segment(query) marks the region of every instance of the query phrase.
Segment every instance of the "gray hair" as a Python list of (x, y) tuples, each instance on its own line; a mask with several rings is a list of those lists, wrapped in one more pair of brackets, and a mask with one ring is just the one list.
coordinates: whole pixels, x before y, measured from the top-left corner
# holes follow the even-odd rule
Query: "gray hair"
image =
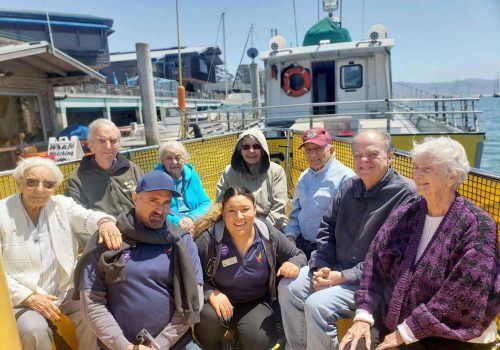
[(116, 125), (116, 124), (111, 121), (111, 120), (103, 118), (101, 118), (94, 120), (89, 126), (88, 136), (88, 140), (91, 144), (95, 141), (96, 135), (97, 130), (105, 126), (109, 126), (114, 128), (115, 129), (118, 140), (120, 140), (121, 135), (120, 131)]
[(29, 157), (31, 158), (22, 159), (14, 170), (13, 175), (14, 181), (18, 182), (24, 178), (26, 172), (31, 169), (35, 167), (43, 167), (48, 169), (53, 172), (56, 182), (56, 186), (58, 186), (64, 181), (64, 177), (61, 171), (57, 165), (51, 160), (46, 158), (36, 157)]
[(458, 142), (448, 137), (425, 137), (422, 143), (413, 142), (413, 148), (410, 153), (413, 162), (417, 162), (423, 155), (430, 155), (433, 159), (433, 163), (441, 167), (445, 174), (451, 174), (456, 171), (458, 175), (454, 190), (457, 188), (466, 180), (470, 167), (464, 147)]
[(381, 139), (385, 146), (385, 148), (388, 153), (393, 152), (393, 147), (391, 135), (386, 132), (381, 130), (375, 129), (371, 129), (369, 130), (365, 130), (357, 134), (353, 139), (351, 144), (352, 150), (360, 135), (362, 135), (368, 133), (372, 133), (376, 135)]
[(183, 144), (181, 142), (177, 141), (168, 141), (164, 143), (160, 147), (159, 151), (160, 161), (165, 158), (165, 153), (170, 149), (175, 149), (179, 150), (182, 154), (183, 158), (185, 162), (188, 162), (190, 156), (187, 150)]

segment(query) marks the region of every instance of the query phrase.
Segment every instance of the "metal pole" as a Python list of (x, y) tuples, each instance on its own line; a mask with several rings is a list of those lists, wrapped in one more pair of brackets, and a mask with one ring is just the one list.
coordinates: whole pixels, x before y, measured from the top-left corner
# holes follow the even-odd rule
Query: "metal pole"
[[(176, 22), (177, 30), (178, 52), (178, 62), (179, 82), (180, 86), (183, 86), (182, 77), (182, 64), (180, 44), (180, 36), (179, 17), (178, 4), (178, 0), (176, 0)], [(185, 115), (185, 111), (181, 109), (181, 122), (180, 129), (181, 139), (185, 139), (186, 137)]]
[(45, 0), (45, 10), (47, 22), (49, 34), (50, 47), (53, 52), (54, 50), (54, 44), (52, 32), (51, 27), (50, 20), (48, 12), (48, 7), (47, 0)]
[(295, 0), (293, 0), (293, 7), (294, 15), (295, 31), (296, 43), (296, 47), (298, 47), (298, 40), (297, 27), (296, 10), (295, 4)]
[(224, 71), (225, 91), (225, 97), (227, 100), (228, 94), (228, 90), (227, 71), (227, 66), (226, 49), (226, 45), (225, 26), (225, 12), (223, 12), (222, 15), (223, 36), (223, 40), (224, 60)]
[(145, 43), (136, 43), (137, 62), (141, 91), (141, 100), (142, 100), (144, 127), (147, 146), (159, 144), (159, 136), (156, 111), (154, 87), (153, 81), (152, 66), (149, 44)]

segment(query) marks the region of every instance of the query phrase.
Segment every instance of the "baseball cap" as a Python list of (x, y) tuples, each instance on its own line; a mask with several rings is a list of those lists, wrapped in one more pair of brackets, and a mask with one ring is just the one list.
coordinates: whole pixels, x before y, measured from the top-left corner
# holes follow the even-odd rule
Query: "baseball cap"
[(330, 135), (327, 131), (326, 129), (320, 127), (316, 127), (308, 130), (302, 135), (303, 143), (299, 147), (299, 149), (303, 147), (306, 143), (312, 143), (323, 147), (329, 144), (332, 144), (332, 139)]
[(166, 190), (171, 191), (174, 197), (179, 197), (182, 195), (175, 190), (175, 186), (174, 181), (171, 176), (163, 171), (157, 170), (152, 170), (143, 175), (139, 180), (136, 187), (136, 193), (145, 192), (150, 192), (160, 190)]

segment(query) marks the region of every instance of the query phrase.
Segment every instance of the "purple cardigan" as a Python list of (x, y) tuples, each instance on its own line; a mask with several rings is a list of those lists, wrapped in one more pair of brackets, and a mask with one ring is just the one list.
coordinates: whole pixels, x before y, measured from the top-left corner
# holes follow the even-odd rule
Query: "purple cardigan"
[(492, 218), (481, 209), (462, 197), (458, 194), (418, 262), (414, 263), (427, 212), (427, 205), (424, 199), (404, 206), (393, 211), (376, 236), (367, 255), (360, 286), (355, 296), (358, 307), (367, 311), (380, 318), (389, 331), (396, 331), (397, 325), (405, 321), (417, 339), (434, 336), (465, 341), (478, 337), (492, 321), (500, 310), (500, 285), (496, 225)]

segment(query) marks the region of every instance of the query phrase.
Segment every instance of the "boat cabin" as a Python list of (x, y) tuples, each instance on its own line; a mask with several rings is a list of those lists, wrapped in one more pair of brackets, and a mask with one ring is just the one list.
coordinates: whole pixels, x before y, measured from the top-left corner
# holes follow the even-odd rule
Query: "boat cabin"
[[(270, 47), (274, 49), (260, 56), (265, 66), (266, 98), (268, 126), (290, 126), (298, 118), (336, 114), (335, 121), (330, 121), (329, 129), (340, 134), (357, 130), (363, 119), (367, 119), (366, 113), (382, 112), (386, 110), (385, 102), (364, 103), (368, 100), (385, 100), (391, 98), (391, 60), (390, 52), (394, 44), (394, 39), (376, 38), (386, 36), (385, 29), (379, 33), (373, 34), (374, 40), (350, 41), (350, 37), (343, 38), (344, 42), (333, 42), (329, 39), (318, 40), (317, 44), (312, 44), (306, 35), (304, 42), (307, 46), (287, 48), (280, 44), (280, 37), (271, 38)], [(333, 30), (345, 30), (327, 17)]]

